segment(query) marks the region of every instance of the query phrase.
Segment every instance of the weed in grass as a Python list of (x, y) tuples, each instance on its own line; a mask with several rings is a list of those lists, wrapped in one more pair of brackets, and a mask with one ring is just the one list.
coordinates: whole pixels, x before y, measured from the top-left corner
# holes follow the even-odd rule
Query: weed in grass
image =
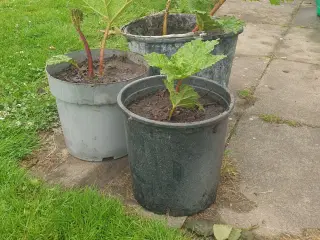
[(258, 117), (261, 119), (266, 122), (276, 124), (285, 124), (292, 127), (298, 127), (302, 126), (302, 124), (294, 120), (292, 120), (284, 119), (278, 116), (271, 114), (262, 114)]

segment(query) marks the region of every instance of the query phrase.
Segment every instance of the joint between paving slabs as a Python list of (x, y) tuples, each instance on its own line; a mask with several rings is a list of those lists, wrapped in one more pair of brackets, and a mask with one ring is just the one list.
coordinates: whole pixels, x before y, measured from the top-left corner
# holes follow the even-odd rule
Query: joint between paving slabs
[[(294, 19), (302, 5), (303, 1), (301, 1), (293, 11), (291, 15), (291, 17), (288, 24), (286, 25), (286, 29), (282, 32), (281, 37), (277, 42), (274, 47), (272, 53), (267, 57), (271, 57), (270, 58), (257, 83), (250, 88), (253, 97), (257, 88), (261, 82), (262, 79), (266, 73), (270, 65), (274, 59), (277, 59), (275, 54), (278, 49), (280, 48), (282, 42), (282, 38), (286, 36), (293, 25), (292, 23)], [(228, 146), (232, 138), (235, 134), (238, 125), (241, 119), (246, 112), (248, 107), (247, 107), (239, 114), (236, 120), (235, 124), (231, 130), (228, 137), (227, 138), (225, 146), (226, 147)], [(305, 123), (304, 126), (308, 126)]]

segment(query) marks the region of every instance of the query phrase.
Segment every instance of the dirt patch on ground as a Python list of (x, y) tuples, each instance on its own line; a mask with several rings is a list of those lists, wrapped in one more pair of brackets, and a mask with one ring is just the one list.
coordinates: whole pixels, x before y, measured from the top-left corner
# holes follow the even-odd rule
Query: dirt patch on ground
[(79, 65), (80, 70), (74, 66), (71, 66), (64, 71), (54, 76), (55, 77), (64, 81), (75, 83), (113, 83), (126, 81), (143, 75), (147, 70), (146, 66), (136, 64), (125, 57), (121, 57), (113, 56), (113, 57), (105, 59), (104, 76), (98, 76), (99, 62), (95, 60), (93, 64), (94, 66), (94, 71), (97, 75), (92, 79), (87, 78), (88, 74), (88, 62), (86, 61), (80, 64)]
[(62, 131), (59, 127), (49, 132), (44, 132), (40, 133), (40, 141), (41, 147), (35, 151), (21, 162), (21, 166), (30, 170), (38, 175), (43, 176), (46, 174), (51, 172), (60, 165), (66, 161), (69, 155), (67, 148), (65, 146)]
[(126, 158), (123, 158), (115, 160), (109, 160), (101, 162), (89, 162), (80, 160), (69, 154), (65, 144), (62, 129), (58, 128), (48, 132), (44, 132), (40, 134), (41, 140), (41, 147), (21, 162), (21, 166), (30, 170), (32, 174), (39, 177), (52, 184), (60, 184), (65, 187), (78, 187), (93, 186), (100, 190), (101, 192), (118, 197), (125, 201), (135, 202), (133, 195), (131, 184), (131, 177), (128, 162)]
[(198, 219), (203, 219), (212, 220), (216, 223), (223, 223), (227, 224), (220, 216), (218, 209), (221, 208), (229, 208), (236, 212), (249, 212), (257, 206), (256, 203), (250, 200), (240, 192), (239, 185), (241, 177), (237, 170), (235, 160), (231, 158), (227, 151), (224, 156), (221, 172), (221, 177), (220, 184), (218, 189), (216, 202), (204, 211), (189, 218)]
[[(171, 104), (168, 91), (162, 90), (137, 100), (128, 106), (129, 110), (138, 115), (152, 120), (168, 122), (168, 118), (171, 108)], [(212, 118), (224, 112), (225, 109), (222, 104), (215, 100), (206, 96), (200, 97), (200, 102), (203, 106), (205, 111), (199, 109), (195, 109), (177, 108), (172, 117), (170, 122), (179, 122), (179, 123), (199, 121)]]

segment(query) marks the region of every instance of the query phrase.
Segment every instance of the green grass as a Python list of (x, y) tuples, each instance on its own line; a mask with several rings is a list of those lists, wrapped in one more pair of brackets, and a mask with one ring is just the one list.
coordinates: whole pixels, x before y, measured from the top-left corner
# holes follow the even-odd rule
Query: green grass
[(262, 120), (269, 123), (278, 124), (285, 124), (292, 127), (298, 127), (302, 126), (301, 123), (297, 122), (298, 121), (292, 120), (284, 119), (278, 116), (271, 114), (262, 114), (258, 117)]
[[(57, 123), (57, 113), (54, 99), (49, 92), (46, 78), (44, 72), (45, 61), (51, 56), (65, 53), (83, 48), (70, 21), (69, 10), (74, 7), (83, 7), (81, 0), (1, 0), (0, 5), (0, 50), (1, 54), (0, 61), (0, 233), (1, 239), (46, 239), (53, 240), (72, 239), (77, 240), (84, 239), (88, 240), (107, 239), (185, 239), (181, 232), (166, 228), (163, 222), (147, 220), (132, 214), (126, 214), (125, 210), (118, 200), (102, 196), (95, 189), (77, 189), (65, 191), (57, 186), (49, 186), (39, 180), (32, 177), (23, 169), (19, 167), (19, 160), (31, 153), (38, 145), (38, 131), (49, 129)], [(98, 47), (101, 36), (99, 30), (104, 28), (104, 23), (101, 18), (85, 8), (85, 17), (83, 30), (87, 36), (91, 47)], [(144, 0), (140, 0), (141, 7), (133, 6), (129, 9), (129, 13), (118, 23), (122, 24), (150, 12), (157, 11), (164, 8), (165, 2)], [(126, 41), (120, 37), (113, 37), (107, 44), (107, 48), (115, 48), (126, 49)]]

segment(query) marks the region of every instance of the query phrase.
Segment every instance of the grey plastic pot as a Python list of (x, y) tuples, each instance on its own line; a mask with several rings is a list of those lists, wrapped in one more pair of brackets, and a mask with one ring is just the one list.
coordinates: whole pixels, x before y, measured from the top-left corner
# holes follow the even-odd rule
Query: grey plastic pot
[(153, 76), (132, 82), (123, 88), (118, 95), (118, 104), (126, 116), (125, 124), (128, 150), (128, 156), (132, 175), (134, 195), (139, 204), (152, 212), (177, 216), (192, 215), (207, 208), (215, 201), (217, 188), (220, 176), (220, 171), (224, 149), (228, 117), (234, 106), (234, 99), (227, 89), (212, 81), (204, 78), (194, 77), (184, 80), (186, 84), (190, 84), (201, 94), (206, 94), (222, 103), (226, 109), (223, 113), (216, 117), (202, 121), (190, 123), (174, 123), (154, 121), (137, 115), (128, 110), (127, 106), (138, 98), (143, 97), (164, 88), (163, 80), (165, 76)]
[[(178, 49), (186, 43), (198, 38), (202, 38), (204, 40), (211, 40), (220, 39), (219, 43), (214, 50), (212, 54), (225, 54), (227, 57), (211, 67), (201, 71), (195, 75), (214, 80), (223, 86), (227, 87), (228, 85), (237, 43), (238, 35), (242, 33), (243, 29), (236, 33), (221, 34), (213, 33), (205, 33), (197, 34), (190, 32), (196, 26), (196, 19), (195, 15), (189, 14), (170, 14), (168, 20), (168, 31), (169, 35), (161, 36), (163, 17), (163, 13), (148, 16), (134, 21), (123, 27), (122, 28), (123, 35), (127, 38), (130, 51), (139, 53), (144, 55), (145, 54), (153, 52), (160, 53), (170, 56), (175, 53)], [(157, 75), (161, 72), (156, 68), (152, 68), (152, 75)]]
[[(116, 103), (117, 95), (122, 87), (126, 85), (127, 83), (136, 79), (129, 79), (123, 82), (104, 84), (71, 83), (57, 79), (53, 76), (69, 67), (67, 63), (47, 66), (46, 69), (51, 92), (55, 97), (66, 144), (69, 151), (72, 155), (82, 160), (95, 161), (101, 161), (107, 158), (118, 158), (126, 155), (127, 151), (123, 121), (123, 115)], [(105, 57), (111, 57), (115, 55), (126, 57), (137, 64), (146, 65), (146, 72), (137, 78), (149, 76), (149, 68), (142, 56), (138, 54), (115, 50), (105, 50)], [(86, 60), (86, 55), (84, 51), (79, 51), (66, 54), (70, 57), (80, 63)], [(94, 60), (99, 59), (99, 50), (97, 49), (91, 51)]]

